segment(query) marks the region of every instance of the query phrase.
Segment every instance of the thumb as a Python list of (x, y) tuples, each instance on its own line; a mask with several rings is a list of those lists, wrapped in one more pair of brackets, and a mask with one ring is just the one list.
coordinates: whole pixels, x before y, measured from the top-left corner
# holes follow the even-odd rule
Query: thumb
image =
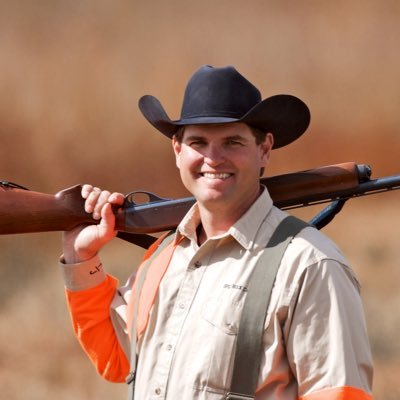
[(105, 238), (110, 238), (116, 235), (115, 226), (115, 216), (112, 210), (112, 207), (110, 203), (106, 203), (103, 207), (101, 211), (101, 220), (99, 225), (98, 226), (101, 232), (99, 233)]

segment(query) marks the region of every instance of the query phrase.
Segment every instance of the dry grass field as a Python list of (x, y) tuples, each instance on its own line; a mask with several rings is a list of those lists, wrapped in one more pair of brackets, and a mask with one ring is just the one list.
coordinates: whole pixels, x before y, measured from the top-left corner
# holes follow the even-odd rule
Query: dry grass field
[[(189, 75), (202, 64), (222, 65), (233, 64), (259, 87), (265, 97), (279, 93), (292, 93), (305, 100), (312, 112), (312, 122), (307, 134), (296, 143), (273, 154), (269, 175), (277, 174), (347, 161), (372, 164), (374, 177), (399, 173), (400, 128), (400, 55), (400, 2), (387, 0), (342, 0), (331, 2), (320, 0), (185, 1), (151, 2), (92, 0), (18, 0), (11, 2), (0, 0), (0, 180), (10, 180), (41, 192), (52, 193), (77, 183), (88, 182), (125, 193), (135, 189), (147, 189), (167, 198), (187, 195), (180, 185), (168, 141), (146, 124), (136, 106), (139, 96), (149, 93), (159, 98), (173, 118), (178, 116), (182, 93)], [(57, 269), (61, 234), (55, 233), (0, 236), (0, 384), (3, 398), (9, 400), (29, 399), (92, 400), (126, 398), (126, 387), (105, 382), (99, 378), (74, 339), (65, 303), (62, 283)], [(400, 191), (350, 201), (339, 216), (324, 231), (338, 243), (350, 260), (360, 280), (375, 363), (374, 398), (378, 400), (398, 400), (400, 396), (400, 346), (398, 339), (400, 324), (400, 270), (397, 259), (400, 238), (399, 213)], [(127, 243), (115, 241), (101, 254), (108, 270), (123, 281), (136, 266), (143, 252)], [(308, 218), (314, 210), (301, 210), (300, 215)]]

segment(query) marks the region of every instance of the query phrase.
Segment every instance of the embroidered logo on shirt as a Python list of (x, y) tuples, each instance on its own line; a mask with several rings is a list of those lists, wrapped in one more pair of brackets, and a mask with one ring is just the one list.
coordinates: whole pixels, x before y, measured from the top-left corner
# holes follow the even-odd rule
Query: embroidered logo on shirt
[(100, 263), (100, 264), (96, 266), (94, 270), (89, 271), (90, 274), (92, 275), (100, 271), (101, 267), (102, 267), (102, 263)]
[(245, 292), (249, 291), (247, 287), (235, 284), (224, 284), (223, 288), (228, 289), (234, 289), (239, 290)]

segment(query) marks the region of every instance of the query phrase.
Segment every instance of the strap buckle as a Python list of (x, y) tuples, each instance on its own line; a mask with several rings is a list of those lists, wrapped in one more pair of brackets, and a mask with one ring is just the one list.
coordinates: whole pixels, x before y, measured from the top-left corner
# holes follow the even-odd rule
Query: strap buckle
[(136, 373), (135, 372), (131, 372), (126, 376), (125, 380), (126, 384), (130, 385), (131, 383), (135, 381), (135, 377)]
[(230, 392), (228, 392), (226, 398), (226, 400), (254, 400), (255, 397), (251, 395), (242, 394)]

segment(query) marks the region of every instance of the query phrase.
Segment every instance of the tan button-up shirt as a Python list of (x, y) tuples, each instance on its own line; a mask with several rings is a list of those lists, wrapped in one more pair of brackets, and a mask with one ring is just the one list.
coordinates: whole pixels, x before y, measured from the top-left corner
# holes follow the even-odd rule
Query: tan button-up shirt
[[(138, 344), (139, 358), (135, 393), (138, 400), (168, 399), (219, 400), (229, 391), (238, 326), (250, 276), (260, 255), (278, 224), (287, 215), (274, 207), (268, 193), (266, 189), (252, 206), (224, 235), (208, 239), (201, 247), (197, 245), (196, 229), (200, 221), (196, 204), (178, 227), (177, 238), (184, 237), (175, 251), (160, 285), (156, 301), (151, 310), (147, 329)], [(272, 293), (266, 320), (256, 400), (292, 400), (322, 393), (317, 399), (335, 399), (324, 395), (335, 391), (355, 390), (361, 399), (368, 399), (371, 392), (372, 368), (371, 356), (357, 281), (345, 258), (332, 242), (315, 229), (305, 228), (290, 244), (283, 258)], [(129, 290), (122, 289), (115, 296), (111, 313), (115, 329), (120, 338), (126, 334), (124, 323)], [(126, 341), (121, 338), (120, 343), (126, 347)], [(73, 281), (70, 276), (69, 281), (73, 290)]]

